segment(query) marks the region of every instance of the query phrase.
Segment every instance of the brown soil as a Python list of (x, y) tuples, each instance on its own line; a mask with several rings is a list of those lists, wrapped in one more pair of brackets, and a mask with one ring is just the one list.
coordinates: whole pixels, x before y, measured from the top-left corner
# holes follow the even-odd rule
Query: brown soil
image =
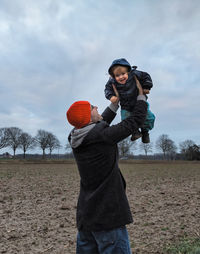
[[(14, 164), (8, 163), (0, 163), (0, 253), (19, 254), (75, 254), (76, 232), (75, 218), (76, 208), (76, 204), (79, 188), (79, 176), (75, 164), (30, 164), (24, 164), (19, 162)], [(165, 253), (165, 247), (185, 237), (200, 237), (200, 164), (196, 163), (191, 164), (187, 163), (123, 163), (120, 167), (127, 182), (127, 193), (134, 219), (134, 223), (128, 226), (132, 250), (134, 254), (139, 253)]]

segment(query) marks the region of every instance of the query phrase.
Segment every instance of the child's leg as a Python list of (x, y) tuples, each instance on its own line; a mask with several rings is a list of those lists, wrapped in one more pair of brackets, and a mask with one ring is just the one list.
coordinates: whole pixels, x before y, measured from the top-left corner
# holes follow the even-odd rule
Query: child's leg
[[(121, 120), (123, 120), (130, 116), (130, 115), (133, 113), (126, 110), (122, 109), (121, 109)], [(142, 137), (142, 135), (140, 131), (138, 130), (134, 132), (131, 137), (131, 140), (134, 141), (141, 137)]]
[(131, 141), (134, 141), (142, 137), (142, 133), (138, 130), (140, 129), (137, 130), (133, 133), (131, 137)]
[(148, 132), (149, 131), (152, 129), (153, 129), (155, 120), (155, 115), (149, 110), (147, 110), (147, 114), (146, 119), (142, 128), (143, 130)]
[(148, 143), (150, 142), (149, 133), (148, 133), (152, 128), (153, 130), (155, 119), (155, 115), (151, 112), (149, 108), (149, 103), (148, 105), (147, 114), (145, 122), (141, 130), (142, 132), (142, 142), (144, 143)]
[(121, 109), (121, 120), (123, 120), (130, 116), (132, 113), (124, 109)]

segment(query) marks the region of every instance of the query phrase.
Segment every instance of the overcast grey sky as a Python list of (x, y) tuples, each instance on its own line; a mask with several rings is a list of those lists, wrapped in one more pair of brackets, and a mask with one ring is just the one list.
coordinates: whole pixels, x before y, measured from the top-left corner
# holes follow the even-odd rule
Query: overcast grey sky
[[(200, 84), (200, 0), (194, 0), (105, 0), (61, 0), (57, 1), (53, 0), (0, 0), (0, 127), (7, 127), (16, 126), (34, 136), (40, 128), (54, 133), (64, 146), (67, 141), (67, 137), (72, 127), (66, 121), (66, 110), (75, 100), (88, 100), (93, 104), (98, 106), (100, 113), (110, 102), (104, 98), (104, 87), (108, 77), (107, 70), (114, 59), (124, 57), (133, 65), (137, 65), (139, 70), (147, 71), (152, 77), (154, 86), (149, 97), (151, 109), (156, 115), (155, 128), (150, 132), (151, 139), (154, 143), (160, 134), (167, 134), (176, 144), (190, 138), (200, 145), (200, 112)], [(121, 120), (119, 115), (117, 121)]]

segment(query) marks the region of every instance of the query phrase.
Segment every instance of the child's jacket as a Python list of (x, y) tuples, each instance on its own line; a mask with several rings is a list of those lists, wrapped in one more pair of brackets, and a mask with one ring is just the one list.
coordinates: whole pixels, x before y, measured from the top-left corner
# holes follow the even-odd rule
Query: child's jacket
[(112, 87), (113, 83), (116, 87), (118, 91), (120, 100), (121, 109), (124, 109), (128, 111), (133, 111), (133, 109), (136, 103), (138, 94), (138, 91), (134, 77), (134, 75), (137, 77), (140, 82), (141, 86), (146, 89), (151, 89), (153, 85), (152, 80), (150, 76), (147, 72), (136, 70), (137, 67), (132, 67), (131, 71), (129, 72), (128, 79), (126, 83), (127, 84), (119, 84), (114, 78), (110, 78), (105, 86), (105, 90), (104, 90), (106, 99), (110, 99), (112, 96), (116, 96)]

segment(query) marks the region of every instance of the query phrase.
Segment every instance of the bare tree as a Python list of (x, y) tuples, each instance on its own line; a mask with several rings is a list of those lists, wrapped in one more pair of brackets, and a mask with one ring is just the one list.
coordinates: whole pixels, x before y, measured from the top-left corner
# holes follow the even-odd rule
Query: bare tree
[(199, 160), (199, 149), (200, 149), (198, 145), (196, 145), (194, 141), (190, 140), (186, 140), (182, 142), (179, 145), (181, 153), (183, 154), (185, 159), (190, 160)]
[(186, 155), (188, 160), (200, 160), (200, 146), (199, 146), (195, 144), (191, 146), (190, 145), (187, 151), (187, 154)]
[(33, 149), (35, 146), (36, 145), (35, 140), (32, 136), (27, 133), (23, 132), (20, 137), (19, 140), (20, 138), (20, 143), (19, 147), (23, 150), (23, 157), (25, 158), (26, 151), (30, 149)]
[(152, 152), (153, 144), (151, 143), (145, 143), (141, 142), (139, 146), (141, 151), (144, 151), (147, 158), (148, 152)]
[(55, 135), (49, 132), (48, 135), (47, 141), (48, 143), (47, 147), (49, 148), (50, 154), (50, 159), (51, 157), (52, 151), (57, 148), (60, 148), (61, 146), (60, 142)]
[(167, 153), (171, 160), (174, 160), (176, 156), (177, 151), (177, 147), (174, 142), (174, 140), (173, 142), (170, 138), (168, 141), (168, 146)]
[(20, 145), (20, 137), (22, 133), (22, 130), (16, 127), (9, 127), (8, 129), (7, 127), (8, 142), (8, 146), (10, 146), (13, 150), (13, 156), (15, 157), (16, 150)]
[(164, 156), (164, 158), (167, 150), (167, 145), (168, 135), (164, 134), (160, 136), (159, 137), (156, 142), (156, 147), (157, 149), (162, 151)]
[(8, 133), (7, 128), (0, 128), (0, 149), (4, 148), (8, 146)]
[(72, 150), (72, 148), (69, 142), (69, 140), (65, 146), (65, 150), (68, 151), (66, 153), (66, 157), (69, 158), (73, 158), (74, 156)]
[(195, 142), (191, 140), (186, 140), (182, 142), (179, 144), (180, 151), (182, 155), (183, 154), (184, 157), (187, 158), (188, 149), (194, 145), (195, 145)]
[(163, 153), (164, 158), (166, 158), (166, 154), (168, 153), (169, 154), (173, 152), (173, 154), (176, 150), (177, 149), (174, 143), (175, 142), (171, 140), (168, 136), (169, 135), (163, 134), (160, 136), (159, 137), (156, 142), (156, 147), (157, 149), (162, 151)]
[(72, 149), (70, 143), (68, 142), (65, 147), (66, 150), (69, 151), (70, 154), (72, 151)]
[(48, 138), (49, 132), (48, 132), (44, 130), (38, 130), (37, 134), (35, 138), (35, 140), (38, 146), (42, 149), (43, 153), (43, 160), (45, 157), (45, 151), (48, 147)]
[(130, 138), (127, 138), (118, 143), (119, 154), (121, 158), (128, 156), (130, 154), (130, 150), (133, 145), (136, 147), (136, 142), (131, 141)]

